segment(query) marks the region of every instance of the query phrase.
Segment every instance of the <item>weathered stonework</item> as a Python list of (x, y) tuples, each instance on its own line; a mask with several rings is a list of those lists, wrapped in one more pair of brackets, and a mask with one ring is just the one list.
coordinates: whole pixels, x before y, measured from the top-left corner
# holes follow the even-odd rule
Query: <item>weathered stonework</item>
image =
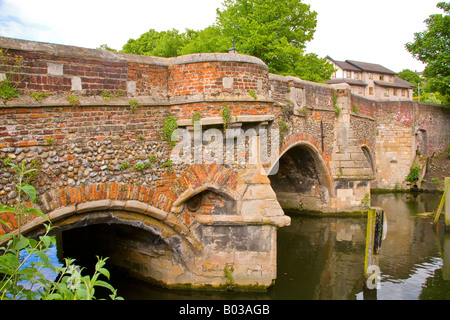
[[(38, 168), (38, 173), (26, 177), (26, 181), (36, 187), (39, 201), (34, 204), (50, 217), (56, 229), (65, 232), (81, 226), (99, 232), (111, 224), (113, 235), (97, 234), (92, 241), (111, 242), (118, 251), (110, 252), (112, 261), (135, 276), (171, 287), (230, 287), (230, 275), (234, 285), (259, 288), (269, 287), (276, 278), (276, 231), (291, 223), (281, 208), (299, 208), (327, 213), (364, 210), (363, 202), (374, 185), (391, 187), (403, 180), (412, 161), (418, 132), (428, 132), (419, 139), (426, 150), (432, 150), (449, 141), (449, 135), (435, 126), (448, 126), (448, 112), (439, 107), (407, 102), (382, 102), (354, 97), (347, 88), (314, 83), (291, 77), (269, 74), (267, 65), (255, 57), (223, 53), (191, 55), (173, 58), (158, 58), (0, 38), (0, 48), (23, 58), (23, 67), (11, 77), (18, 85), (21, 96), (4, 102), (0, 109), (0, 199), (2, 204), (14, 205), (17, 197), (13, 171), (6, 163), (26, 161), (28, 168)], [(177, 118), (178, 127), (189, 132), (194, 142), (195, 127), (193, 117), (200, 114), (201, 134), (212, 133), (214, 138), (200, 140), (200, 144), (189, 146), (192, 155), (201, 150), (201, 162), (172, 162), (172, 156), (181, 154), (179, 147), (182, 141), (172, 149), (163, 137), (163, 121), (170, 115)], [(43, 219), (29, 216), (24, 221), (23, 232), (34, 235), (41, 232)], [(11, 213), (1, 213), (0, 217), (7, 225), (0, 224), (0, 235), (17, 229), (17, 218)], [(254, 151), (267, 146), (269, 162), (258, 156), (254, 164), (249, 161)], [(209, 150), (215, 140), (223, 142), (224, 158)], [(231, 147), (227, 146), (226, 129), (238, 130)], [(7, 64), (0, 64), (0, 75), (4, 78), (12, 73)], [(44, 91), (47, 97), (36, 99), (29, 94)], [(230, 111), (230, 119), (224, 119), (224, 106)], [(389, 167), (394, 159), (400, 166)], [(226, 158), (232, 162), (218, 162)], [(245, 132), (256, 132), (249, 137)]]

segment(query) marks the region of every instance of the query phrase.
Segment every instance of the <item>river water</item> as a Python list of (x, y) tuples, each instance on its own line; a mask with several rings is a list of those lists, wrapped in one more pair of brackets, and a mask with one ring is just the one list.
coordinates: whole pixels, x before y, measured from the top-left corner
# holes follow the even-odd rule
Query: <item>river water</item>
[(110, 283), (118, 290), (118, 294), (127, 300), (132, 299), (136, 300), (169, 299), (175, 300), (188, 299), (241, 299), (284, 300), (362, 300), (366, 299), (395, 300), (450, 300), (450, 232), (445, 232), (442, 218), (436, 231), (432, 216), (424, 217), (421, 213), (434, 211), (438, 207), (441, 195), (429, 193), (415, 195), (402, 193), (392, 194), (372, 195), (372, 205), (383, 208), (387, 215), (387, 236), (383, 241), (379, 258), (378, 290), (367, 290), (367, 283), (364, 273), (364, 266), (366, 235), (366, 217), (319, 216), (285, 212), (292, 217), (291, 226), (278, 229), (278, 273), (275, 285), (266, 292), (257, 293), (187, 291), (170, 290), (156, 287), (140, 281), (131, 279), (124, 275), (112, 273)]

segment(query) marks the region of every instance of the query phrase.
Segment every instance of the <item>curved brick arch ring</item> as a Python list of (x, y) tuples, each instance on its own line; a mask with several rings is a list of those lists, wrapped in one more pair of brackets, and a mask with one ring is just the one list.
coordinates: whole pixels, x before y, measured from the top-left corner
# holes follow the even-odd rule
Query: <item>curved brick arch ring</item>
[(174, 201), (170, 212), (178, 214), (179, 213), (184, 202), (190, 198), (206, 190), (210, 190), (234, 201), (238, 201), (240, 197), (236, 191), (237, 176), (232, 169), (214, 163), (210, 164), (193, 165), (185, 169), (180, 173), (180, 177), (175, 181), (171, 188), (171, 193), (174, 197)]
[(309, 134), (302, 132), (298, 132), (290, 135), (285, 138), (282, 143), (278, 157), (276, 159), (272, 159), (270, 166), (267, 171), (270, 175), (278, 164), (282, 156), (291, 149), (298, 146), (304, 146), (310, 151), (312, 155), (315, 160), (322, 177), (321, 181), (328, 190), (330, 195), (334, 197), (334, 190), (333, 186), (334, 182), (329, 166), (323, 155), (320, 151), (320, 145), (316, 139)]
[[(201, 253), (202, 245), (190, 232), (188, 228), (178, 221), (174, 214), (161, 209), (167, 206), (166, 201), (159, 201), (166, 198), (147, 187), (124, 184), (107, 183), (73, 188), (66, 188), (58, 190), (52, 190), (44, 194), (41, 198), (40, 209), (46, 213), (52, 224), (62, 230), (75, 227), (82, 220), (84, 225), (101, 222), (127, 224), (148, 230), (159, 236), (178, 254), (185, 265), (189, 265), (193, 254)], [(48, 220), (40, 217), (33, 217), (21, 227), (21, 233), (28, 235), (42, 234), (43, 226)], [(17, 230), (17, 223), (11, 223), (9, 230), (3, 230), (3, 234)], [(11, 214), (8, 219), (15, 221), (15, 217)], [(2, 240), (7, 242), (7, 237)]]

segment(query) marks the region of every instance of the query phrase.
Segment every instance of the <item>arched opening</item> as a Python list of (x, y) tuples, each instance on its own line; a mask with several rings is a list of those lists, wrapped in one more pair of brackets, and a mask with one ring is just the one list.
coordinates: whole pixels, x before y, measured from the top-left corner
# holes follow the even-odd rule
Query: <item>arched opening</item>
[[(148, 215), (136, 212), (121, 210), (99, 210), (68, 214), (58, 220), (53, 221), (51, 234), (57, 237), (58, 259), (61, 264), (64, 258), (76, 259), (76, 264), (86, 268), (89, 274), (93, 274), (97, 256), (107, 258), (107, 269), (118, 271), (123, 275), (165, 287), (171, 287), (183, 282), (190, 283), (192, 275), (195, 270), (194, 257), (199, 249), (195, 241), (187, 234), (180, 234), (181, 225), (172, 225), (177, 222), (171, 218), (172, 223), (168, 224)], [(43, 229), (38, 227), (28, 232), (30, 237), (36, 237), (42, 234)], [(184, 276), (180, 281), (180, 274)]]
[(307, 144), (301, 144), (291, 148), (280, 157), (278, 164), (273, 167), (279, 170), (272, 169), (271, 173), (269, 177), (273, 189), (282, 208), (286, 210), (300, 210), (321, 211), (329, 202), (332, 188), (330, 179), (324, 163), (317, 151), (311, 146)]
[(76, 259), (76, 264), (86, 268), (86, 274), (93, 274), (97, 257), (108, 257), (106, 267), (113, 274), (115, 274), (121, 278), (127, 277), (157, 284), (164, 281), (163, 275), (168, 265), (173, 264), (175, 258), (171, 247), (158, 235), (147, 230), (130, 225), (124, 224), (115, 224), (99, 223), (65, 230), (59, 233), (57, 237), (57, 241), (59, 261), (62, 257)]
[(373, 158), (372, 154), (370, 150), (367, 146), (362, 146), (361, 148), (363, 152), (365, 157), (369, 164), (371, 169), (374, 175), (376, 173), (376, 169), (375, 162)]

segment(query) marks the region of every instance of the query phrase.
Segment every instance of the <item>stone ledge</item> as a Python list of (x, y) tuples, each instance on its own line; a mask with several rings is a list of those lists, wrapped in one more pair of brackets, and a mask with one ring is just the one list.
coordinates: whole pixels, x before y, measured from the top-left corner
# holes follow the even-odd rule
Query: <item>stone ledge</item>
[(272, 225), (278, 227), (282, 227), (289, 226), (291, 222), (291, 218), (285, 215), (283, 216), (276, 216), (272, 217), (264, 216), (250, 216), (228, 215), (196, 215), (196, 219), (198, 223), (210, 225)]
[[(231, 118), (230, 123), (249, 123), (258, 122), (275, 121), (275, 115), (238, 115), (236, 121), (236, 117), (234, 116)], [(207, 118), (202, 118), (200, 121), (203, 126), (208, 125), (214, 125), (223, 124), (223, 117), (209, 117)], [(189, 126), (193, 126), (193, 119), (182, 119), (177, 121), (178, 126), (185, 127)]]

